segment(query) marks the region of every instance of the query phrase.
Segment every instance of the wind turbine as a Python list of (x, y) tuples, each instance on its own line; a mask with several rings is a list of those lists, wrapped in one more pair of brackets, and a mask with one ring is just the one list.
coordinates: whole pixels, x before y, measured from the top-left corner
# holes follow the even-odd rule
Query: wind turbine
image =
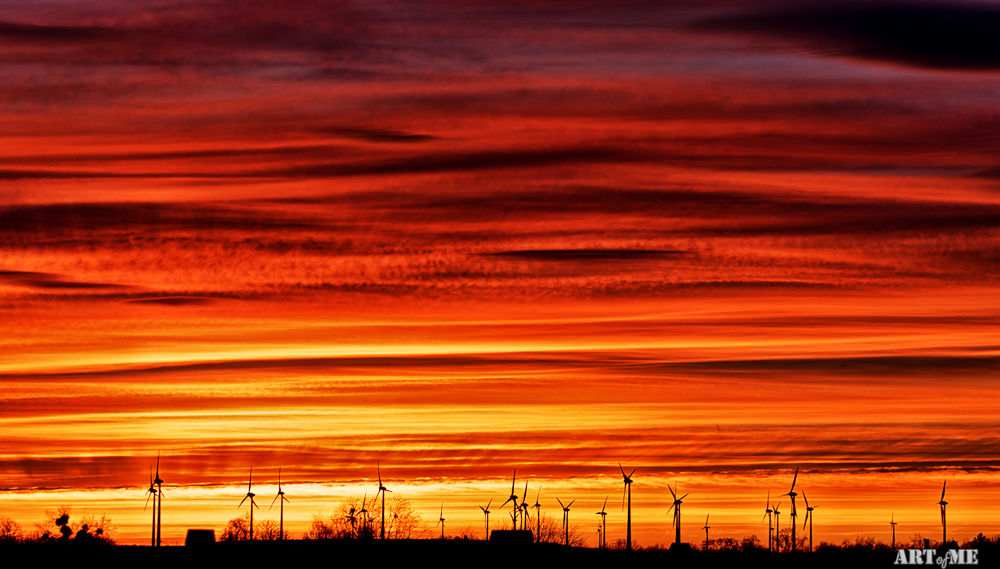
[(946, 487), (946, 479), (942, 488), (942, 495), (940, 500), (938, 504), (940, 505), (941, 516), (943, 532), (943, 537), (942, 544), (947, 542), (946, 533), (946, 506), (948, 503), (944, 500)]
[(769, 529), (768, 540), (768, 547), (769, 551), (772, 551), (772, 521), (771, 516), (774, 511), (771, 506), (769, 498), (769, 490), (767, 500), (765, 513), (763, 520), (764, 518), (768, 519)]
[(522, 530), (527, 530), (528, 528), (527, 524), (530, 519), (527, 511), (532, 507), (528, 505), (526, 501), (528, 485), (526, 481), (525, 488), (520, 507), (522, 514)]
[(708, 524), (709, 515), (706, 515), (706, 521), (705, 525), (702, 529), (706, 531), (705, 551), (708, 551), (709, 547), (709, 534), (708, 529), (709, 531), (710, 527)]
[[(601, 511), (595, 514), (602, 516), (601, 524), (598, 531), (599, 533), (599, 543), (601, 549), (606, 549), (606, 514), (607, 516), (606, 507), (608, 498), (607, 496)], [(602, 530), (602, 526), (603, 528), (603, 533)]]
[(783, 496), (790, 496), (792, 504), (792, 510), (791, 514), (792, 518), (791, 533), (791, 550), (794, 554), (796, 546), (796, 520), (797, 514), (795, 504), (795, 498), (797, 495), (794, 491), (794, 487), (797, 477), (798, 468), (797, 467), (795, 473), (789, 494), (788, 493)]
[[(283, 502), (289, 502), (281, 488), (280, 475), (281, 468), (279, 466), (278, 481), (278, 486), (279, 486), (277, 494), (270, 507), (269, 510), (273, 508), (274, 502), (280, 498), (279, 507), (280, 511), (279, 532), (279, 540), (283, 541), (284, 536), (283, 529)], [(353, 517), (353, 507), (350, 515)]]
[(535, 542), (540, 542), (541, 535), (540, 528), (540, 523), (541, 519), (540, 514), (540, 508), (541, 506), (539, 500), (541, 485), (536, 493), (536, 503), (532, 507), (536, 508), (536, 512), (537, 530)]
[(251, 466), (247, 493), (237, 508), (241, 508), (243, 504), (249, 497), (250, 501), (249, 511), (250, 509), (250, 518), (249, 539), (253, 541), (253, 508), (255, 507), (260, 508), (256, 504), (254, 499), (255, 495), (251, 490), (252, 486), (252, 468)]
[(160, 479), (159, 470), (159, 462), (160, 456), (158, 451), (156, 470), (156, 478), (152, 481), (157, 485), (158, 501), (158, 505), (155, 505), (156, 516), (157, 520), (156, 525), (156, 546), (160, 548), (161, 542), (161, 530), (162, 508), (162, 501), (163, 495), (161, 486), (164, 480)]
[(895, 542), (895, 527), (897, 524), (897, 522), (894, 522), (894, 511), (891, 518), (891, 520), (890, 524), (892, 531), (892, 549), (894, 550), (896, 549)]
[(668, 487), (674, 499), (674, 501), (667, 513), (669, 514), (672, 509), (674, 513), (672, 525), (676, 527), (675, 542), (679, 546), (681, 539), (681, 508), (682, 500), (690, 494), (686, 494), (678, 499), (675, 489), (670, 488), (668, 484)]
[(804, 521), (803, 530), (804, 532), (806, 523), (808, 523), (809, 527), (809, 552), (813, 551), (813, 529), (812, 524), (814, 516), (810, 513), (816, 508), (809, 506), (808, 500), (804, 491), (803, 496), (807, 508), (807, 512), (806, 517)]
[(516, 522), (517, 516), (518, 507), (517, 502), (518, 499), (515, 492), (516, 476), (516, 469), (514, 469), (512, 480), (512, 486), (511, 495), (501, 506), (501, 507), (505, 506), (508, 502), (513, 502), (513, 508), (512, 521), (513, 523), (512, 528), (516, 530), (517, 526)]
[(485, 515), (485, 520), (486, 528), (485, 539), (489, 541), (489, 525), (488, 520), (490, 511), (489, 508), (492, 502), (492, 499), (490, 499), (486, 507), (479, 506)]
[(148, 507), (150, 499), (151, 497), (153, 501), (151, 546), (156, 547), (156, 535), (157, 537), (156, 528), (157, 498), (157, 490), (153, 479), (152, 466), (150, 466), (150, 471), (149, 475), (150, 481), (150, 486), (146, 492), (147, 498), (146, 504), (144, 507), (144, 512)]
[(774, 548), (776, 552), (780, 552), (780, 512), (778, 508), (780, 507), (780, 501), (773, 508), (775, 519), (775, 531)]
[[(392, 492), (383, 485), (380, 474), (380, 464), (377, 462), (379, 485), (378, 492), (382, 494), (381, 519), (381, 535), (380, 539), (385, 540), (385, 492)], [(375, 499), (377, 500), (379, 494), (377, 494)]]
[(352, 529), (352, 535), (357, 535), (356, 527), (357, 517), (355, 516), (356, 508), (352, 506), (350, 508), (347, 516), (344, 518), (351, 523)]
[(368, 510), (366, 508), (366, 499), (367, 493), (365, 492), (362, 503), (361, 508), (359, 511), (362, 517), (362, 536), (368, 536), (370, 532), (370, 518)]
[(625, 475), (624, 470), (619, 461), (619, 466), (624, 480), (623, 499), (623, 507), (624, 509), (625, 495), (627, 492), (628, 498), (627, 534), (626, 545), (626, 550), (631, 551), (631, 497), (630, 486), (632, 482), (631, 476), (633, 475), (636, 469), (634, 469), (629, 475)]
[(565, 537), (566, 545), (569, 546), (569, 514), (570, 508), (575, 501), (576, 500), (571, 501), (568, 505), (564, 505), (557, 497), (557, 501), (563, 508), (563, 524), (565, 532)]
[(442, 502), (439, 518), (438, 524), (440, 524), (441, 528), (441, 539), (444, 540), (444, 526), (445, 518), (443, 518), (443, 504)]

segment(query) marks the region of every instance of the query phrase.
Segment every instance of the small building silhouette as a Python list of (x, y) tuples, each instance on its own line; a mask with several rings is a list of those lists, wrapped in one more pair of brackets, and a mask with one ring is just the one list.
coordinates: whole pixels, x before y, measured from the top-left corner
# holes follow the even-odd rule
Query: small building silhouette
[(186, 534), (185, 545), (187, 547), (196, 547), (210, 545), (215, 543), (215, 537), (214, 530), (210, 529), (189, 529)]

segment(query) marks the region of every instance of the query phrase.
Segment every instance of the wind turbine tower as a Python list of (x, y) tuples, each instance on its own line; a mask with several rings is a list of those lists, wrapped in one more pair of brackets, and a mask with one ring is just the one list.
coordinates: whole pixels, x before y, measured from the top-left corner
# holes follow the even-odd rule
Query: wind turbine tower
[(896, 549), (895, 540), (895, 527), (898, 523), (894, 521), (894, 511), (891, 518), (891, 520), (890, 524), (892, 531), (892, 544), (891, 548), (894, 550)]
[[(946, 488), (946, 479), (942, 488), (942, 493), (941, 498), (939, 502), (941, 515), (943, 535), (942, 543), (947, 543), (946, 520), (946, 506), (948, 503), (944, 500)], [(161, 499), (162, 502), (162, 496)]]
[(541, 506), (539, 501), (540, 491), (541, 485), (536, 493), (536, 502), (533, 507), (536, 509), (536, 513), (537, 531), (535, 538), (535, 542), (540, 542), (541, 535), (540, 528), (540, 520), (541, 522), (540, 513), (540, 508)]
[(485, 535), (485, 539), (489, 541), (489, 515), (490, 511), (489, 508), (492, 502), (491, 498), (486, 507), (479, 506), (483, 512), (485, 516), (486, 531)]
[(775, 530), (774, 549), (776, 552), (780, 552), (780, 512), (778, 508), (780, 507), (780, 500), (778, 504), (773, 507), (774, 518), (775, 522)]
[(785, 494), (786, 496), (790, 496), (792, 504), (792, 509), (791, 514), (792, 518), (791, 531), (791, 552), (794, 553), (796, 548), (796, 519), (797, 515), (795, 503), (795, 497), (798, 495), (794, 492), (794, 488), (797, 477), (798, 468), (797, 467), (789, 493)]
[(512, 484), (511, 495), (501, 506), (502, 507), (508, 503), (513, 502), (512, 525), (512, 529), (516, 530), (517, 526), (517, 517), (518, 505), (517, 503), (518, 499), (515, 492), (516, 476), (516, 469), (514, 469), (512, 480)]
[(619, 465), (623, 478), (624, 485), (623, 494), (623, 506), (624, 508), (625, 496), (627, 493), (628, 501), (627, 529), (626, 544), (626, 550), (630, 552), (632, 548), (631, 543), (631, 485), (632, 481), (631, 476), (634, 475), (635, 469), (628, 475), (626, 475), (619, 461)]
[(570, 508), (575, 501), (575, 500), (569, 502), (569, 504), (565, 505), (557, 498), (557, 502), (563, 507), (563, 525), (565, 533), (565, 544), (569, 547), (569, 516)]
[(439, 518), (438, 524), (440, 524), (441, 528), (441, 538), (443, 541), (445, 536), (444, 533), (444, 526), (445, 518), (443, 518), (443, 504), (442, 502)]
[(808, 500), (805, 492), (802, 493), (805, 503), (807, 507), (807, 512), (806, 517), (804, 521), (803, 532), (805, 529), (807, 523), (809, 527), (809, 551), (812, 552), (813, 550), (813, 517), (812, 512), (815, 508), (809, 506)]
[(156, 477), (154, 481), (157, 487), (158, 500), (158, 504), (154, 504), (157, 519), (156, 526), (156, 546), (161, 547), (161, 531), (162, 509), (162, 500), (163, 496), (161, 484), (165, 481), (160, 478), (159, 471), (159, 462), (160, 456), (158, 452), (156, 470)]
[(706, 533), (705, 550), (706, 551), (708, 551), (710, 542), (709, 539), (709, 533), (708, 531), (710, 528), (709, 524), (708, 526), (709, 515), (706, 515), (706, 521), (705, 526), (701, 529), (704, 529)]
[(528, 523), (530, 519), (528, 512), (531, 506), (528, 505), (526, 501), (528, 487), (528, 483), (526, 481), (524, 493), (522, 497), (520, 508), (522, 513), (522, 530), (528, 530)]
[[(390, 491), (384, 485), (381, 479), (380, 472), (380, 463), (377, 462), (379, 485), (378, 492), (382, 494), (381, 519), (381, 524), (380, 539), (385, 540), (385, 493)], [(378, 493), (375, 498), (378, 499)]]
[[(280, 513), (279, 530), (279, 540), (283, 541), (284, 537), (283, 526), (283, 503), (289, 501), (282, 490), (280, 476), (281, 469), (279, 466), (278, 481), (278, 492), (268, 510), (272, 509), (275, 501), (280, 499), (279, 506)], [(349, 517), (353, 519), (353, 507)], [(352, 522), (352, 529), (353, 527), (353, 520)]]
[(150, 485), (146, 493), (147, 497), (146, 505), (144, 507), (144, 512), (148, 507), (150, 499), (151, 497), (153, 501), (153, 507), (151, 525), (151, 547), (156, 547), (157, 529), (156, 523), (157, 505), (157, 490), (153, 479), (152, 466), (150, 466), (150, 474), (149, 472)]
[(254, 500), (255, 494), (251, 492), (252, 486), (252, 468), (251, 466), (247, 494), (239, 504), (238, 508), (242, 507), (243, 503), (248, 499), (250, 500), (250, 504), (249, 508), (250, 512), (250, 517), (249, 540), (253, 541), (253, 508), (256, 507), (259, 509)]
[(596, 514), (602, 516), (601, 524), (599, 527), (599, 547), (602, 549), (606, 549), (606, 514), (607, 516), (606, 507), (608, 498), (607, 496), (601, 511), (597, 512)]
[(767, 518), (769, 527), (768, 540), (768, 550), (771, 551), (773, 550), (773, 546), (772, 537), (773, 533), (772, 520), (772, 514), (774, 511), (770, 503), (769, 496), (769, 490), (767, 500), (765, 514), (762, 520)]
[(674, 525), (676, 531), (675, 536), (675, 543), (680, 544), (681, 540), (681, 508), (682, 500), (690, 494), (686, 494), (682, 497), (678, 498), (675, 488), (668, 487), (674, 499), (674, 501), (669, 510), (668, 508), (668, 515), (672, 509), (674, 513), (672, 525)]

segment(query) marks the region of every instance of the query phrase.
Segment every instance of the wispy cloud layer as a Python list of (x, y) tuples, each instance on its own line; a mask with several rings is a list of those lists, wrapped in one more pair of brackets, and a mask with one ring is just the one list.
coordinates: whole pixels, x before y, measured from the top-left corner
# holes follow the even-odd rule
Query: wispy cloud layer
[[(146, 479), (149, 455), (169, 458), (171, 483), (214, 492), (243, 483), (244, 465), (285, 472), (303, 488), (368, 480), (377, 461), (436, 499), (433, 487), (455, 483), (454, 499), (473, 499), (514, 469), (597, 502), (609, 467), (621, 460), (641, 469), (649, 544), (661, 538), (663, 484), (683, 475), (720, 508), (798, 464), (812, 476), (820, 499), (868, 481), (919, 512), (925, 499), (896, 489), (897, 475), (922, 492), (948, 473), (950, 487), (997, 487), (997, 345), (1000, 212), (996, 9), (987, 3), (873, 2), (831, 5), (817, 2), (338, 2), (293, 1), (89, 3), (6, 2), (0, 26), (0, 145), (0, 432), (0, 510), (11, 493), (35, 506), (70, 488), (129, 488)], [(994, 491), (962, 512), (996, 511), (1000, 493)], [(725, 530), (756, 532), (749, 520)]]

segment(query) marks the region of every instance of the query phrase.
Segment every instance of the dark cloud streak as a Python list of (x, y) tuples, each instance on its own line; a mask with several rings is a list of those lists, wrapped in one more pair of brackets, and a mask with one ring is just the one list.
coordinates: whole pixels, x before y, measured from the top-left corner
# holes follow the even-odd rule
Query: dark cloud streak
[(795, 43), (818, 55), (848, 57), (861, 60), (900, 64), (917, 68), (960, 71), (980, 71), (1000, 68), (1000, 43), (996, 39), (1000, 23), (1000, 8), (984, 4), (927, 2), (882, 2), (837, 4), (818, 3), (812, 6), (796, 4), (788, 8), (738, 14), (729, 14), (701, 20), (689, 28), (697, 31), (731, 33), (774, 38)]

